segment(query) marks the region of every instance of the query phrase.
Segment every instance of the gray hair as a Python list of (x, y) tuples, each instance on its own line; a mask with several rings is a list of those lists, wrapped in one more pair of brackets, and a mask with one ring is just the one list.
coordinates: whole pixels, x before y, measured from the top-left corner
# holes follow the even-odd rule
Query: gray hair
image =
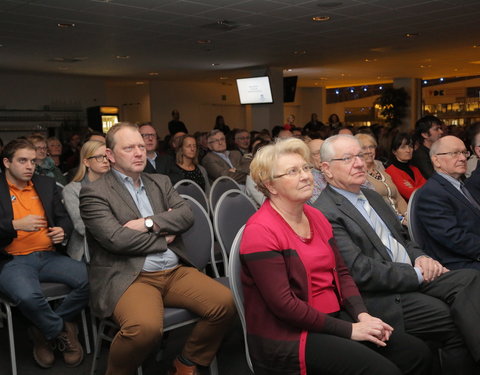
[(360, 141), (355, 136), (347, 134), (339, 134), (330, 137), (325, 140), (320, 149), (320, 155), (322, 162), (329, 162), (333, 159), (335, 155), (334, 144), (338, 141), (344, 139), (349, 139), (355, 142), (361, 147)]

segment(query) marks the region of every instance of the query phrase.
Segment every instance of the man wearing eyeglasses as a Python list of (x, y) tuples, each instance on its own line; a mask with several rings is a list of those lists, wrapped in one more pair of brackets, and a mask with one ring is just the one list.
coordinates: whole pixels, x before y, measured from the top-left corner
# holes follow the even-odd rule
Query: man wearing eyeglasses
[(145, 143), (147, 154), (147, 162), (144, 171), (146, 173), (155, 173), (167, 175), (173, 184), (174, 184), (183, 178), (182, 177), (176, 165), (174, 160), (171, 156), (166, 154), (162, 155), (157, 154), (157, 150), (158, 142), (156, 129), (149, 123), (144, 123), (139, 126), (139, 130)]
[(207, 153), (202, 160), (202, 164), (205, 168), (211, 181), (212, 182), (221, 176), (227, 176), (232, 178), (241, 185), (245, 185), (246, 177), (249, 173), (249, 166), (250, 160), (244, 158), (240, 152), (236, 150), (227, 151), (227, 148), (225, 134), (219, 130), (215, 129), (208, 134), (207, 139), (208, 146), (211, 152)]
[(325, 215), (332, 225), (337, 246), (359, 289), (370, 313), (380, 318), (395, 328), (436, 344), (441, 348), (443, 374), (478, 374), (480, 357), (480, 327), (478, 323), (480, 316), (480, 274), (472, 270), (450, 271), (435, 260), (427, 256), (417, 244), (409, 240), (395, 213), (374, 190), (361, 188), (366, 178), (364, 155), (357, 138), (347, 135), (337, 135), (326, 140), (321, 148), (322, 170), (329, 184), (313, 205)]
[(415, 210), (418, 223), (419, 236), (424, 243), (425, 251), (432, 257), (451, 269), (472, 268), (480, 270), (480, 205), (463, 183), (461, 178), (466, 171), (467, 160), (469, 155), (464, 143), (458, 138), (453, 136), (447, 136), (434, 143), (430, 151), (431, 158), (436, 172), (417, 193), (416, 206)]
[(247, 130), (243, 129), (236, 129), (234, 132), (234, 138), (235, 148), (239, 151), (240, 151), (242, 155), (244, 155), (250, 152), (250, 138), (251, 140), (250, 134)]

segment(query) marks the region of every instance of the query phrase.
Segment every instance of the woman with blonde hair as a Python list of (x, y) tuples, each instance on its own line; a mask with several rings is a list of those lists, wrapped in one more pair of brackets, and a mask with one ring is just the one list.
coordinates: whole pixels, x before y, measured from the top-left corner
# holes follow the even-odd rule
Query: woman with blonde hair
[(98, 179), (111, 168), (106, 155), (106, 148), (105, 143), (98, 141), (87, 141), (83, 146), (80, 152), (80, 165), (72, 181), (66, 185), (62, 192), (65, 206), (74, 225), (74, 229), (68, 243), (67, 253), (74, 259), (80, 260), (84, 254), (84, 245), (85, 227), (80, 215), (79, 204), (80, 206), (79, 197), (82, 186)]
[(391, 333), (394, 328), (368, 313), (361, 296), (336, 247), (332, 227), (320, 211), (304, 203), (312, 196), (313, 186), (312, 167), (309, 163), (310, 153), (308, 146), (301, 140), (290, 138), (262, 147), (255, 156), (250, 167), (251, 177), (267, 198), (261, 207), (247, 222), (240, 245), (244, 302), (248, 344), (255, 374), (340, 374), (428, 374), (431, 359), (428, 347), (419, 339), (402, 332)]

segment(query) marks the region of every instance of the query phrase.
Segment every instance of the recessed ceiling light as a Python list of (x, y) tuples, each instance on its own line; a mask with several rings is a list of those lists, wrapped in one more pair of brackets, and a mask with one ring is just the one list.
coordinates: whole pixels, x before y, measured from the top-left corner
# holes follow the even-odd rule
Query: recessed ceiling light
[(116, 58), (119, 59), (128, 59), (131, 57), (128, 55), (117, 55)]
[(214, 66), (218, 66), (221, 64), (217, 63), (212, 63), (211, 66), (216, 67)]
[(74, 28), (76, 26), (75, 23), (59, 23), (58, 22), (57, 27), (64, 29), (70, 28)]
[(160, 74), (157, 72), (150, 72), (149, 75), (152, 76), (157, 76)]
[(3, 44), (0, 44), (0, 48), (4, 46)]
[(375, 62), (378, 60), (375, 58), (373, 59), (366, 58), (365, 57), (364, 62), (370, 63), (368, 62)]
[(136, 84), (137, 85), (144, 85), (145, 82), (141, 81), (137, 81)]
[(292, 53), (295, 55), (306, 55), (307, 53), (307, 51), (305, 50), (297, 50)]
[(213, 42), (209, 39), (199, 39), (201, 40), (197, 40), (197, 44), (210, 44)]
[(478, 61), (471, 61), (468, 63), (473, 64), (480, 64), (480, 60), (476, 60)]
[(221, 80), (227, 80), (230, 78), (226, 76), (222, 76), (218, 78)]
[(407, 38), (413, 39), (414, 38), (418, 37), (419, 35), (419, 33), (406, 33), (404, 36)]
[(288, 71), (286, 72), (290, 72), (294, 70), (290, 68), (286, 70)]
[(313, 18), (312, 16), (312, 21), (317, 22), (324, 22), (330, 20), (330, 16), (314, 16)]

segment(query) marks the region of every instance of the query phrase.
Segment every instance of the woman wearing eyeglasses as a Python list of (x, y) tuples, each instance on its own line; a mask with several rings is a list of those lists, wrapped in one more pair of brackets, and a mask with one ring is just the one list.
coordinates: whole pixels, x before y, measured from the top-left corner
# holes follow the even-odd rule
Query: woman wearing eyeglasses
[[(262, 148), (258, 151), (251, 164), (251, 177), (267, 198), (263, 205), (247, 222), (240, 246), (240, 255), (242, 262), (242, 281), (249, 350), (256, 375), (263, 374), (402, 374), (428, 374), (429, 359), (428, 348), (419, 340), (401, 332), (396, 332), (392, 335), (393, 328), (379, 319), (369, 315), (356, 286), (336, 248), (331, 225), (319, 210), (304, 204), (312, 196), (313, 184), (308, 146), (301, 140), (290, 138)], [(398, 360), (408, 352), (408, 361)]]
[(426, 181), (418, 168), (410, 164), (413, 153), (413, 142), (411, 137), (406, 133), (398, 133), (393, 139), (391, 149), (393, 155), (392, 160), (392, 164), (385, 170), (391, 177), (400, 193), (407, 202), (414, 191), (424, 185)]
[(374, 137), (368, 134), (356, 134), (355, 136), (360, 142), (365, 158), (364, 158), (367, 171), (367, 181), (373, 186), (374, 190), (382, 196), (385, 201), (396, 213), (403, 225), (406, 225), (406, 221), (407, 203), (400, 194), (395, 184), (388, 173), (386, 173), (382, 163), (375, 159), (376, 153), (377, 143)]
[(80, 153), (80, 164), (77, 172), (71, 182), (65, 186), (62, 192), (64, 200), (64, 204), (74, 225), (74, 229), (68, 243), (67, 253), (74, 259), (81, 260), (84, 253), (84, 245), (85, 227), (80, 215), (79, 204), (79, 197), (82, 186), (98, 179), (111, 168), (106, 155), (106, 148), (105, 143), (98, 141), (87, 141), (82, 147)]

